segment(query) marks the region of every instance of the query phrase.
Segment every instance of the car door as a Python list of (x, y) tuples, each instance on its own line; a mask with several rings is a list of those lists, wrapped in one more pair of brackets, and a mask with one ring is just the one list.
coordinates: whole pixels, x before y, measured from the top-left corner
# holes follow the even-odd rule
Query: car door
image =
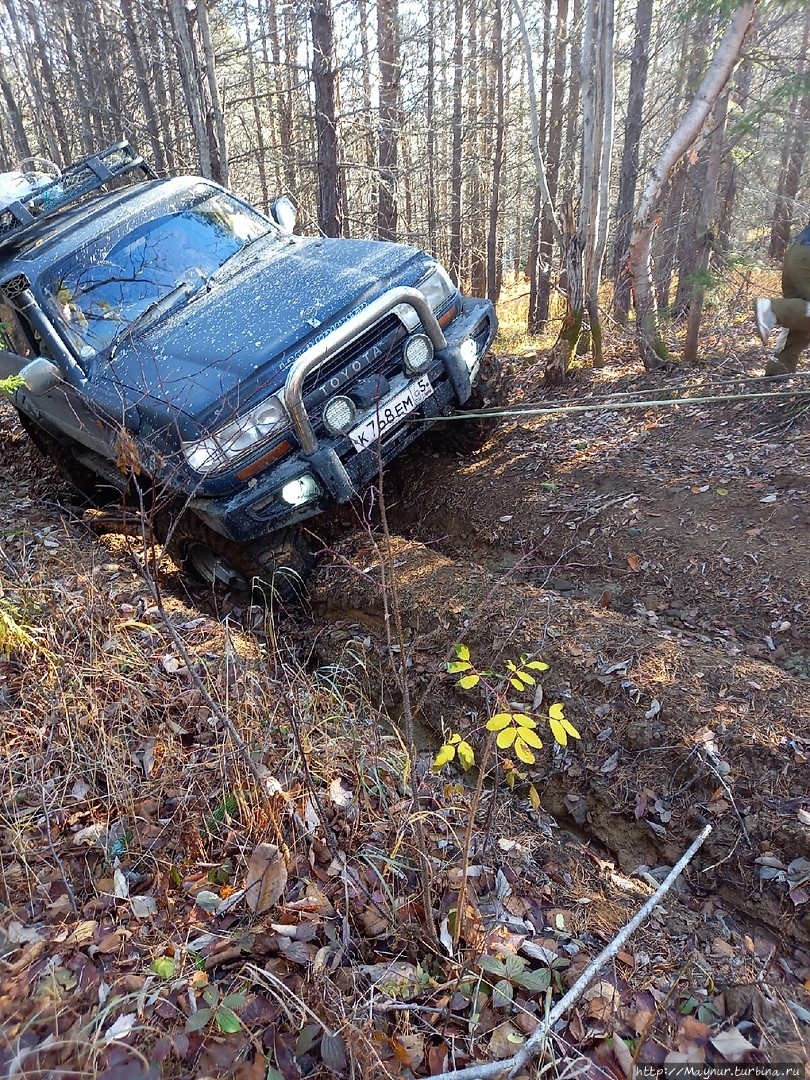
[[(36, 422), (50, 430), (53, 434), (74, 440), (107, 457), (114, 458), (114, 421), (91, 407), (87, 397), (69, 382), (64, 380), (46, 393), (34, 395), (23, 388), (14, 393), (14, 404)], [(38, 356), (48, 354), (22, 315), (0, 293), (0, 378), (17, 375), (26, 363)]]

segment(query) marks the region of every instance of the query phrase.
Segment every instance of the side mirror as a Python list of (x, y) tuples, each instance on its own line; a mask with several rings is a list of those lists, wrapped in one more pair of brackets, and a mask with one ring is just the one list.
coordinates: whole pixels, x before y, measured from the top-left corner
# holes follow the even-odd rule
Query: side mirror
[(297, 219), (297, 212), (295, 207), (289, 198), (285, 197), (281, 197), (273, 202), (270, 208), (270, 214), (272, 218), (282, 231), (289, 234), (293, 233)]
[(65, 380), (60, 370), (51, 360), (40, 356), (31, 361), (22, 368), (19, 373), (25, 387), (32, 395), (39, 396), (44, 394)]

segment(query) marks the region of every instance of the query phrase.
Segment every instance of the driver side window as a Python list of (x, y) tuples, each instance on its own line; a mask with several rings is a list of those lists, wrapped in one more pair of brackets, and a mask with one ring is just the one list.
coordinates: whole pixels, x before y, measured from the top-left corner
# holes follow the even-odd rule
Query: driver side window
[(18, 314), (0, 293), (0, 348), (10, 351), (27, 358), (32, 358), (37, 355), (33, 340), (22, 323)]

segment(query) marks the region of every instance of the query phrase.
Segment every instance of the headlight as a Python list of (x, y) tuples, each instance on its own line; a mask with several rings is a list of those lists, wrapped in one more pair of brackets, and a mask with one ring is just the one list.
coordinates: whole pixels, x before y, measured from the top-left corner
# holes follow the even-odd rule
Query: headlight
[(223, 470), (262, 440), (285, 429), (289, 423), (286, 411), (279, 397), (274, 395), (244, 415), (224, 426), (212, 435), (202, 439), (182, 444), (183, 452), (190, 467), (198, 473), (208, 474)]
[(330, 399), (323, 410), (323, 422), (329, 432), (334, 435), (344, 434), (350, 430), (354, 423), (356, 416), (356, 409), (353, 401), (345, 396), (339, 395)]
[(457, 291), (446, 270), (437, 263), (433, 270), (416, 286), (425, 297), (434, 312), (440, 308), (443, 302)]
[(406, 341), (404, 348), (404, 365), (407, 372), (413, 375), (421, 374), (427, 370), (433, 358), (434, 352), (432, 343), (426, 335), (422, 334), (411, 335)]

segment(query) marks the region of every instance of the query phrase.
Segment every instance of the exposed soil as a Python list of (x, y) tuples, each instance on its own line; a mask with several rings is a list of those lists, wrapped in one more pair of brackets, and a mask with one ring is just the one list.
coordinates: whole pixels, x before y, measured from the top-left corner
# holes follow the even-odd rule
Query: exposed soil
[[(809, 1057), (804, 1022), (810, 1007), (810, 571), (808, 561), (810, 413), (801, 376), (780, 384), (758, 380), (760, 349), (699, 369), (639, 377), (634, 360), (576, 374), (556, 396), (538, 392), (537, 372), (513, 360), (518, 400), (582, 404), (673, 396), (789, 391), (783, 398), (506, 418), (481, 450), (464, 459), (427, 438), (388, 472), (384, 487), (339, 521), (319, 525), (322, 548), (307, 611), (289, 615), (270, 632), (255, 611), (190, 590), (164, 561), (164, 605), (193, 662), (229, 704), (246, 744), (293, 790), (301, 778), (284, 771), (297, 752), (276, 695), (288, 675), (260, 682), (266, 659), (294, 651), (322, 688), (340, 684), (341, 704), (368, 735), (316, 708), (296, 682), (314, 784), (321, 785), (352, 875), (341, 877), (323, 840), (294, 843), (287, 896), (296, 902), (272, 918), (303, 929), (295, 956), (267, 921), (249, 939), (238, 915), (214, 923), (193, 901), (225, 856), (237, 885), (250, 848), (275, 821), (260, 808), (220, 835), (198, 825), (228, 770), (206, 705), (188, 680), (124, 540), (91, 535), (57, 475), (27, 443), (8, 408), (0, 409), (0, 531), (8, 597), (56, 643), (75, 621), (90, 644), (86, 683), (107, 702), (99, 716), (127, 749), (120, 797), (112, 789), (118, 752), (75, 783), (69, 760), (78, 746), (92, 758), (93, 727), (53, 722), (66, 808), (49, 818), (36, 772), (47, 726), (46, 698), (33, 665), (12, 654), (0, 664), (0, 693), (8, 721), (10, 794), (0, 822), (6, 914), (0, 922), (0, 1025), (10, 1036), (0, 1062), (46, 1053), (53, 1010), (42, 1005), (43, 972), (62, 987), (61, 1009), (89, 1022), (100, 977), (143, 1001), (160, 953), (176, 958), (175, 982), (139, 1037), (164, 1070), (141, 1073), (101, 1038), (84, 1070), (106, 1062), (109, 1076), (263, 1075), (257, 1037), (284, 1077), (340, 1071), (322, 1047), (304, 1052), (273, 995), (250, 997), (238, 1035), (172, 1034), (206, 981), (245, 987), (245, 962), (264, 963), (344, 1036), (362, 1075), (427, 1075), (452, 1061), (457, 1066), (494, 1056), (535, 1027), (544, 1004), (522, 999), (510, 1034), (504, 1012), (488, 1006), (475, 1029), (439, 974), (402, 1023), (393, 1009), (370, 1027), (357, 988), (379, 960), (427, 961), (417, 877), (411, 870), (391, 879), (399, 915), (379, 920), (392, 895), (380, 893), (363, 854), (384, 861), (411, 844), (412, 804), (396, 800), (399, 739), (389, 737), (386, 714), (402, 729), (414, 723), (424, 804), (443, 821), (420, 854), (434, 866), (437, 919), (457, 901), (462, 830), (475, 813), (467, 954), (530, 943), (569, 963), (563, 985), (623, 926), (707, 822), (714, 829), (678, 887), (620, 956), (620, 968), (572, 1013), (559, 1040), (587, 1057), (596, 1077), (627, 1069), (607, 1036), (617, 1032), (651, 1062), (679, 1052), (708, 1060), (740, 1060), (707, 1041), (720, 1033), (752, 1041), (755, 1061)], [(476, 806), (467, 779), (451, 766), (437, 777), (429, 766), (444, 736), (458, 731), (482, 754), (489, 705), (479, 688), (462, 691), (446, 667), (461, 642), (478, 668), (500, 670), (523, 654), (549, 663), (539, 694), (509, 694), (504, 702), (538, 714), (559, 701), (582, 737), (559, 748), (543, 724), (535, 764), (508, 763), (518, 780), (509, 792), (499, 770)], [(153, 920), (122, 915), (108, 855), (82, 856), (84, 878), (74, 874), (78, 832), (130, 800), (137, 810), (135, 836), (160, 870), (130, 879), (157, 901)], [(333, 947), (332, 922), (353, 951), (324, 978), (316, 956)], [(205, 972), (180, 975), (186, 943), (196, 934)], [(365, 816), (343, 820), (342, 784), (355, 785)], [(142, 867), (135, 844), (120, 866)], [(360, 684), (383, 706), (370, 714)], [(54, 767), (48, 742), (41, 783)], [(489, 946), (493, 924), (508, 942)], [(121, 1047), (142, 1028), (129, 1021)], [(349, 921), (334, 921), (345, 899)]]

